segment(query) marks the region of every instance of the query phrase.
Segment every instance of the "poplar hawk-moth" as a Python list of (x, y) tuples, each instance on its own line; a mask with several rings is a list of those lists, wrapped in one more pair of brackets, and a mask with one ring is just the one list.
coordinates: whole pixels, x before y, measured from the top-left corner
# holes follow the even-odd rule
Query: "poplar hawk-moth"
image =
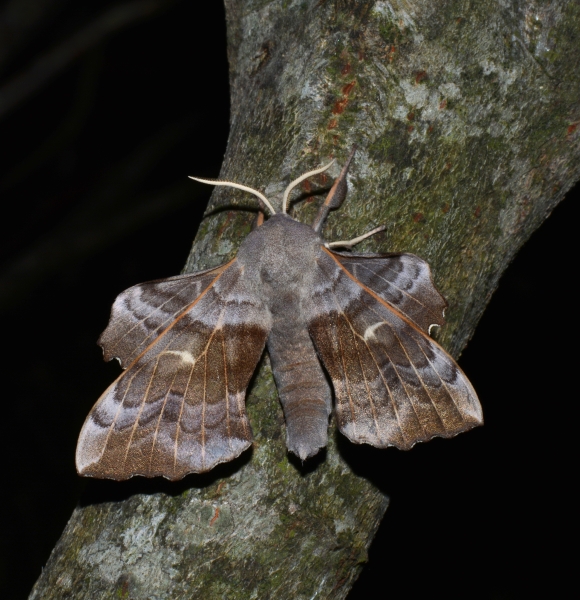
[(475, 391), (457, 364), (429, 335), (430, 326), (442, 324), (446, 302), (434, 286), (428, 264), (417, 256), (403, 253), (365, 254), (334, 251), (336, 247), (350, 247), (383, 228), (379, 228), (348, 242), (325, 242), (320, 233), (329, 211), (340, 207), (347, 193), (347, 173), (354, 149), (327, 196), (312, 226), (298, 222), (287, 214), (288, 195), (298, 183), (329, 168), (332, 163), (303, 175), (287, 186), (279, 213), (260, 192), (233, 182), (200, 180), (205, 183), (235, 187), (254, 193), (271, 216), (244, 238), (234, 259), (219, 267), (137, 285), (120, 294), (114, 302), (110, 322), (99, 340), (106, 361), (117, 357), (124, 371), (94, 405), (81, 430), (76, 453), (77, 470), (81, 475), (122, 480), (138, 475), (176, 480), (188, 474), (206, 472), (219, 463), (232, 460), (252, 444), (252, 431), (245, 409), (246, 388), (266, 346), (285, 418), (288, 450), (304, 461), (326, 446), (329, 421), (333, 405), (339, 430), (353, 442), (404, 449), (436, 436), (450, 437), (482, 423), (482, 411)]

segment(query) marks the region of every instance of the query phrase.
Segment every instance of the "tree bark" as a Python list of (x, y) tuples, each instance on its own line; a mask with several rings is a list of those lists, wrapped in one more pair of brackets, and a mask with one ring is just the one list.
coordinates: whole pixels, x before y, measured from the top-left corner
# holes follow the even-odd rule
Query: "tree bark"
[[(580, 81), (576, 66), (579, 62), (580, 4), (561, 1), (354, 1), (226, 0), (232, 108), (230, 136), (221, 176), (263, 190), (275, 201), (290, 180), (336, 156), (340, 165), (354, 142), (360, 147), (350, 172), (350, 195), (342, 209), (331, 215), (324, 233), (327, 239), (348, 239), (384, 222), (388, 230), (361, 244), (366, 250), (414, 252), (431, 263), (437, 285), (451, 305), (439, 340), (455, 357), (468, 341), (504, 269), (534, 229), (538, 227), (579, 176)], [(283, 419), (266, 355), (246, 401), (256, 440), (252, 451), (204, 476), (191, 476), (176, 485), (157, 481), (90, 482), (85, 499), (75, 510), (30, 598), (344, 598), (366, 559), (367, 550), (389, 500), (367, 480), (356, 475), (342, 449), (347, 443), (332, 434), (326, 453), (302, 465), (288, 456), (285, 448)], [(191, 272), (227, 261), (251, 227), (252, 213), (231, 208), (253, 206), (242, 192), (216, 188), (184, 271)], [(307, 201), (296, 204), (294, 216), (310, 223), (327, 180), (316, 177), (312, 185), (302, 187)]]

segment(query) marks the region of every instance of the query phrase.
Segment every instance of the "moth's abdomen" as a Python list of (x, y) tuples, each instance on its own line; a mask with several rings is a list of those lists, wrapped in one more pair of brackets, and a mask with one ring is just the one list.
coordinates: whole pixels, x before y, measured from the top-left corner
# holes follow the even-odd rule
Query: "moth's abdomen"
[(291, 322), (277, 322), (268, 339), (267, 345), (278, 392), (285, 416), (287, 435), (287, 446), (289, 450), (304, 460), (314, 455), (327, 444), (327, 433), (329, 416), (331, 411), (331, 391), (306, 328), (297, 326)]

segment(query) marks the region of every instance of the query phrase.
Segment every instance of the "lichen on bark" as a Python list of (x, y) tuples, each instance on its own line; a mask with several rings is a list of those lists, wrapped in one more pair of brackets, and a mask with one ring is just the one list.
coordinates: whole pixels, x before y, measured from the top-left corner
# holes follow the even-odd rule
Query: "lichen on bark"
[[(386, 231), (360, 245), (368, 250), (414, 252), (431, 262), (437, 284), (450, 303), (448, 323), (438, 338), (455, 357), (468, 341), (503, 271), (518, 249), (575, 182), (579, 173), (580, 81), (575, 67), (579, 57), (580, 6), (569, 1), (356, 1), (226, 0), (232, 107), (230, 136), (221, 176), (264, 190), (276, 202), (289, 180), (335, 156), (342, 162), (354, 142), (359, 148), (350, 176), (350, 195), (342, 210), (332, 215), (325, 230), (326, 239), (346, 239), (384, 222)], [(366, 551), (389, 501), (369, 482), (355, 474), (341, 454), (335, 433), (323, 455), (302, 466), (288, 456), (284, 443), (284, 425), (266, 355), (256, 374), (247, 403), (255, 438), (253, 449), (209, 475), (186, 478), (182, 483), (134, 482), (96, 485), (74, 513), (30, 598), (344, 598), (365, 560)], [(250, 229), (252, 213), (231, 208), (252, 206), (243, 193), (219, 188), (214, 193), (185, 269), (186, 273), (226, 261)], [(302, 202), (294, 205), (294, 215), (301, 220), (311, 220), (328, 179), (321, 175), (302, 187)]]

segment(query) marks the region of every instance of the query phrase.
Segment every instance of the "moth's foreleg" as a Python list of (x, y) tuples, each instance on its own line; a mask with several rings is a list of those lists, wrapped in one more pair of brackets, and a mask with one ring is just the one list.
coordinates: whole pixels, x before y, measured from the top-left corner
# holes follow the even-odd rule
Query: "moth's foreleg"
[(257, 215), (252, 225), (252, 231), (263, 225), (265, 219), (264, 212), (260, 210), (261, 211), (258, 211)]
[(308, 332), (306, 328), (297, 327), (292, 323), (279, 322), (271, 332), (267, 345), (278, 392), (284, 413), (286, 424), (288, 450), (304, 460), (314, 455), (327, 444), (327, 436), (328, 422), (331, 411), (331, 390), (323, 371)]
[(345, 247), (350, 248), (357, 244), (361, 242), (365, 239), (377, 233), (384, 231), (386, 228), (383, 224), (366, 233), (359, 236), (348, 241), (337, 241), (326, 244), (327, 248), (340, 247)]

